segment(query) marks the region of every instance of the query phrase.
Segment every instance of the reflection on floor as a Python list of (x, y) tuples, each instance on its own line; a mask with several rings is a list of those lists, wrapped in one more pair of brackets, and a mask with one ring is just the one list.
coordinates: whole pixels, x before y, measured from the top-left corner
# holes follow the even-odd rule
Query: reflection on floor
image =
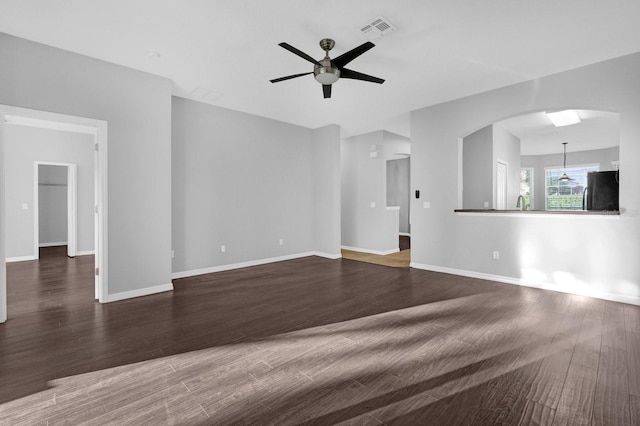
[(411, 260), (410, 240), (410, 236), (399, 236), (399, 252), (386, 255), (380, 255), (341, 249), (342, 257), (346, 259), (359, 261), (386, 266), (404, 268), (408, 268)]

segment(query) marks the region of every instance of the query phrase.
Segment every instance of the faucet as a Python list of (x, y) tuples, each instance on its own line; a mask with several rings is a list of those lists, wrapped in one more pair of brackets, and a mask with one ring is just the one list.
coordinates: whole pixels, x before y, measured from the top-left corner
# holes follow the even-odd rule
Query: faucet
[(526, 209), (525, 202), (523, 195), (519, 195), (517, 200), (516, 207), (519, 208), (523, 211)]

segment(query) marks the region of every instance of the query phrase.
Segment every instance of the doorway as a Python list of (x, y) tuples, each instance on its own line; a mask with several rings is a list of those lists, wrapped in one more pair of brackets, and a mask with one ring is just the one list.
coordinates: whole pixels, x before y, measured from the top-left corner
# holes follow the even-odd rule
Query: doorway
[[(107, 301), (108, 289), (107, 260), (107, 182), (107, 125), (105, 121), (35, 110), (4, 105), (0, 105), (0, 178), (0, 237), (0, 322), (7, 321), (6, 274), (6, 260), (9, 254), (6, 250), (7, 228), (11, 224), (7, 222), (7, 187), (14, 183), (7, 183), (7, 165), (11, 160), (5, 149), (7, 134), (7, 125), (28, 126), (44, 129), (61, 130), (68, 132), (90, 135), (90, 149), (93, 153), (93, 173), (94, 203), (90, 208), (92, 212), (94, 227), (93, 251), (95, 255), (95, 299), (103, 303)], [(68, 240), (75, 246), (71, 248), (77, 256), (77, 234)], [(74, 167), (68, 167), (66, 173), (78, 173), (70, 170)], [(36, 249), (36, 237), (32, 246)], [(33, 171), (34, 177), (38, 171)], [(34, 198), (34, 208), (37, 202)], [(34, 219), (34, 234), (36, 227)], [(70, 228), (77, 229), (77, 225)]]
[(60, 163), (36, 161), (34, 165), (34, 250), (35, 256), (38, 260), (41, 247), (60, 246), (67, 246), (67, 257), (75, 257), (77, 253), (77, 164), (71, 163)]

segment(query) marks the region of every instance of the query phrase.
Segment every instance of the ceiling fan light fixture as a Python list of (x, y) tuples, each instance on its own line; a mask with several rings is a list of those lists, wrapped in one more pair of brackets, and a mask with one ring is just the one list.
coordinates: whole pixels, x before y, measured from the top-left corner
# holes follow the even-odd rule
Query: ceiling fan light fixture
[(342, 78), (364, 81), (381, 84), (386, 80), (352, 70), (344, 67), (349, 63), (375, 46), (372, 42), (366, 42), (340, 55), (334, 59), (329, 58), (329, 51), (334, 47), (335, 43), (334, 39), (325, 38), (320, 41), (320, 46), (325, 52), (325, 56), (323, 60), (318, 60), (294, 47), (285, 42), (279, 43), (280, 46), (305, 60), (314, 64), (314, 70), (311, 72), (295, 74), (270, 80), (271, 84), (307, 75), (313, 73), (315, 78), (322, 86), (323, 95), (325, 99), (331, 98), (332, 84)]
[(340, 70), (336, 68), (328, 66), (324, 66), (320, 67), (316, 66), (314, 70), (314, 76), (316, 80), (320, 83), (324, 85), (329, 85), (335, 83), (339, 79), (340, 75)]
[(563, 158), (564, 156), (563, 165), (563, 173), (561, 177), (560, 176), (559, 181), (564, 182), (573, 181), (573, 179), (569, 177), (566, 173), (566, 149), (568, 142), (563, 142), (563, 154), (564, 152)]
[(581, 120), (578, 114), (575, 110), (562, 110), (564, 111), (550, 112), (546, 112), (546, 114), (553, 123), (555, 127), (561, 127), (580, 123)]

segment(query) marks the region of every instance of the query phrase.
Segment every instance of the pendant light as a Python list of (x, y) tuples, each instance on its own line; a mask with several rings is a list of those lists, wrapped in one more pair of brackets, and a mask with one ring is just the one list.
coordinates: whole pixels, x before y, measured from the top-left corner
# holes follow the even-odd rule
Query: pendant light
[(564, 153), (563, 170), (563, 174), (559, 179), (559, 181), (564, 182), (572, 181), (573, 179), (569, 177), (566, 173), (566, 147), (568, 143), (569, 142), (563, 142)]

